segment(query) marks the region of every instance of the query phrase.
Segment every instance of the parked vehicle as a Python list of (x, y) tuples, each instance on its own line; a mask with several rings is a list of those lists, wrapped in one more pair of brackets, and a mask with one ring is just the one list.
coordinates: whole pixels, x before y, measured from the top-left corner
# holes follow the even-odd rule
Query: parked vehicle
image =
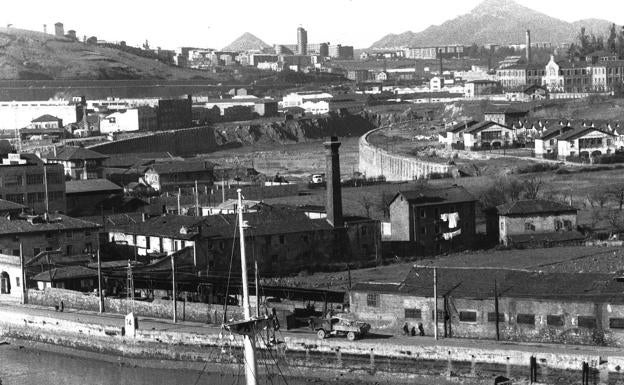
[(324, 339), (333, 335), (340, 336), (345, 336), (349, 341), (353, 341), (364, 336), (369, 332), (371, 327), (370, 324), (356, 320), (352, 314), (348, 313), (340, 313), (333, 315), (328, 314), (326, 317), (320, 318), (310, 318), (310, 327), (317, 332), (317, 337), (320, 339)]

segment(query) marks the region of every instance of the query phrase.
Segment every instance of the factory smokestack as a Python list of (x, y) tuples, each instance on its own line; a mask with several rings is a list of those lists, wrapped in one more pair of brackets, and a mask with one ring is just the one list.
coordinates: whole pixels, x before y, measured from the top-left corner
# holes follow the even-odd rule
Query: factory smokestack
[(527, 30), (526, 33), (526, 58), (527, 64), (530, 64), (531, 62), (531, 35), (530, 30)]
[(344, 223), (343, 219), (341, 189), (339, 155), (339, 148), (341, 144), (336, 136), (332, 136), (329, 142), (325, 142), (324, 145), (326, 149), (326, 189), (327, 193), (326, 202), (327, 221), (334, 227), (342, 227)]

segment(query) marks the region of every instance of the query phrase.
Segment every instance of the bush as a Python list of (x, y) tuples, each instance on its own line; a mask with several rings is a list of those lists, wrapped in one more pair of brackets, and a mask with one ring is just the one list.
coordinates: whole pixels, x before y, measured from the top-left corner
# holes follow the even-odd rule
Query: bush
[(452, 175), (449, 173), (435, 172), (430, 174), (429, 173), (428, 179), (441, 179), (452, 178)]
[(515, 170), (517, 174), (522, 174), (542, 172), (557, 170), (560, 166), (558, 164), (542, 163), (538, 163), (534, 164), (531, 164), (523, 167), (519, 167)]
[(560, 168), (554, 173), (556, 174), (563, 175), (572, 173), (572, 171), (568, 169)]

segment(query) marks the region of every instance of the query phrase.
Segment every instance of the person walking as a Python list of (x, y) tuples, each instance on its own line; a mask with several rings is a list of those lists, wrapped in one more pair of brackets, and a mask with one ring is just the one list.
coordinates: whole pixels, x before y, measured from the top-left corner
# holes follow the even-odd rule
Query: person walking
[(425, 333), (424, 328), (422, 323), (419, 323), (418, 327), (419, 331), (419, 335), (421, 336), (425, 336)]
[(409, 326), (406, 321), (403, 327), (403, 329), (404, 335), (409, 336)]

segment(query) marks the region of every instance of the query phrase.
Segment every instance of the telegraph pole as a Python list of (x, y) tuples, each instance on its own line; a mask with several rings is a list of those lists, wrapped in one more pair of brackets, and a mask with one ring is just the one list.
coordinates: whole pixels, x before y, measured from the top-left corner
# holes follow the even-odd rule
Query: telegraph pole
[(28, 303), (27, 292), (27, 283), (26, 279), (25, 262), (24, 260), (23, 245), (21, 241), (19, 246), (20, 256), (21, 277), (22, 285), (22, 299), (21, 303), (23, 304), (27, 304)]
[(97, 256), (98, 278), (98, 286), (99, 308), (99, 312), (102, 313), (104, 312), (104, 300), (102, 292), (102, 281), (101, 264), (100, 249), (98, 248), (96, 254), (97, 252)]
[(172, 276), (172, 281), (173, 303), (173, 322), (176, 323), (177, 321), (177, 294), (176, 290), (175, 271), (175, 261), (173, 253), (171, 256)]
[(497, 341), (500, 340), (499, 318), (499, 304), (497, 288), (497, 283), (495, 279), (494, 281), (494, 293), (495, 299), (494, 297), (495, 302), (494, 303), (495, 307), (496, 325), (496, 337)]
[(433, 293), (434, 299), (434, 339), (438, 341), (438, 316), (437, 295), (437, 274), (435, 266), (433, 269), (433, 286), (434, 295)]

